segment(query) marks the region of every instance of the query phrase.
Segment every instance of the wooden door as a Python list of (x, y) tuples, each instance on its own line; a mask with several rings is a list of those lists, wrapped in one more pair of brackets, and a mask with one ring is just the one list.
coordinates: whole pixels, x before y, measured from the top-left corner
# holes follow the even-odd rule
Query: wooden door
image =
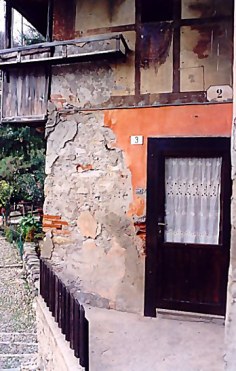
[(47, 110), (49, 82), (49, 68), (45, 66), (36, 65), (38, 66), (32, 66), (13, 68), (13, 67), (3, 74), (2, 104), (1, 121), (4, 123), (25, 123), (29, 124), (32, 122), (45, 122), (47, 117)]
[(156, 316), (156, 308), (222, 315), (225, 315), (227, 279), (229, 260), (230, 236), (230, 198), (231, 190), (230, 167), (230, 138), (150, 138), (148, 142), (147, 205), (147, 249), (145, 283), (145, 316)]

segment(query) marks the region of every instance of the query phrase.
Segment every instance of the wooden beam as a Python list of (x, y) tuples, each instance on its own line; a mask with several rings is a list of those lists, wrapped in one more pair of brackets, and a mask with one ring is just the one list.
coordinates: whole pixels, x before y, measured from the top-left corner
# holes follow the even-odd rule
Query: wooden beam
[(4, 69), (17, 66), (37, 64), (37, 65), (42, 64), (54, 65), (61, 64), (67, 64), (79, 62), (83, 62), (91, 60), (105, 59), (119, 57), (125, 57), (125, 54), (120, 50), (114, 49), (110, 49), (112, 50), (99, 51), (84, 53), (71, 55), (64, 57), (63, 55), (59, 56), (47, 57), (27, 60), (27, 59), (19, 61), (16, 59), (13, 61), (0, 61), (0, 69), (4, 70)]
[[(122, 34), (116, 35), (105, 35), (86, 38), (81, 38), (76, 40), (72, 40), (56, 42), (47, 42), (43, 44), (36, 44), (29, 47), (20, 47), (2, 50), (0, 52), (0, 68), (3, 69), (23, 65), (47, 63), (49, 65), (72, 63), (78, 61), (85, 61), (95, 59), (121, 57), (125, 57), (129, 50), (128, 46)], [(99, 41), (111, 41), (108, 47), (106, 44), (104, 49), (103, 45), (98, 44)], [(92, 46), (94, 42), (94, 50), (86, 50), (86, 44), (90, 43)], [(26, 55), (34, 53), (34, 58), (30, 59), (23, 58), (23, 55)], [(69, 53), (67, 47), (73, 44), (76, 48)], [(55, 46), (61, 47), (58, 51)], [(82, 49), (85, 43), (85, 50)]]
[(6, 0), (6, 11), (5, 18), (6, 16), (5, 27), (5, 47), (6, 49), (11, 48), (12, 44), (12, 5), (11, 0)]
[(2, 117), (2, 118), (1, 122), (4, 123), (26, 123), (24, 122), (31, 123), (46, 122), (47, 118), (47, 116), (46, 115), (43, 115), (39, 116), (25, 116), (19, 117), (21, 116), (15, 117)]
[(47, 26), (46, 41), (48, 42), (52, 41), (52, 37), (53, 21), (53, 5), (54, 1), (52, 0), (48, 0), (48, 4), (47, 17)]
[(83, 37), (77, 39), (69, 40), (57, 41), (47, 42), (19, 47), (15, 47), (10, 50), (0, 50), (0, 55), (1, 55), (13, 52), (30, 50), (32, 49), (36, 49), (44, 51), (45, 48), (50, 48), (58, 46), (67, 45), (75, 45), (81, 43), (86, 43), (98, 41), (107, 41), (111, 40), (120, 39), (124, 45), (127, 50), (129, 50), (128, 46), (125, 39), (123, 35), (119, 33), (120, 34), (113, 34), (99, 35)]
[[(180, 25), (174, 27), (173, 38), (173, 92), (176, 93), (180, 92), (180, 48), (181, 50), (180, 42), (180, 38), (181, 34), (180, 33)], [(174, 0), (173, 3), (173, 17), (174, 21), (180, 22), (181, 18), (181, 0)]]

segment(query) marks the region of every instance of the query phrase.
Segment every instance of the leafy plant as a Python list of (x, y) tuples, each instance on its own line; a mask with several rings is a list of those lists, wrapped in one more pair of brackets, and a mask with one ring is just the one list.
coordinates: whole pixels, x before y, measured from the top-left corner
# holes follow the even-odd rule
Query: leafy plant
[(6, 239), (9, 243), (13, 243), (14, 239), (13, 232), (11, 228), (7, 227), (4, 229), (4, 234), (6, 238)]
[(32, 241), (34, 240), (34, 236), (37, 232), (38, 235), (41, 231), (41, 226), (39, 222), (31, 215), (26, 215), (28, 216), (23, 217), (20, 223), (19, 227), (19, 231), (21, 235), (23, 240), (28, 241)]
[(10, 125), (0, 126), (0, 178), (8, 183), (12, 188), (10, 203), (17, 202), (26, 201), (38, 204), (42, 204), (43, 200), (43, 188), (45, 175), (44, 171), (45, 163), (45, 145), (43, 133), (39, 132), (34, 128), (26, 127), (14, 127)]
[(27, 29), (23, 34), (24, 45), (29, 45), (36, 44), (40, 43), (45, 42), (45, 38), (30, 24), (28, 22), (27, 27)]
[(21, 234), (15, 229), (11, 227), (7, 227), (7, 225), (4, 229), (4, 234), (7, 241), (12, 244), (15, 243), (18, 248), (21, 257), (22, 259), (23, 253), (23, 243)]
[(11, 197), (13, 192), (13, 188), (7, 181), (3, 180), (1, 180), (0, 183), (0, 207), (3, 207), (7, 209), (9, 206)]

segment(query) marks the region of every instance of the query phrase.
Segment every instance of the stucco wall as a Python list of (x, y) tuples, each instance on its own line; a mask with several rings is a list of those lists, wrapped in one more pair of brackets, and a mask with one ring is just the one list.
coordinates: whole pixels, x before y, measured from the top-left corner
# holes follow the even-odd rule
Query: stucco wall
[[(113, 78), (111, 70), (101, 65), (84, 64), (79, 67), (58, 67), (54, 69), (52, 91), (55, 105), (51, 105), (46, 131), (47, 141), (46, 174), (44, 215), (60, 216), (64, 223), (61, 230), (47, 228), (47, 239), (46, 246), (53, 250), (52, 261), (64, 280), (76, 286), (80, 300), (93, 305), (143, 313), (145, 241), (147, 137), (172, 136), (230, 136), (231, 126), (232, 104), (197, 106), (161, 107), (111, 110), (97, 110), (89, 107), (98, 104), (103, 105), (110, 97)], [(130, 145), (130, 135), (143, 135), (144, 145)], [(78, 105), (71, 100), (70, 95), (80, 98)]]
[(76, 10), (75, 31), (77, 35), (81, 35), (86, 34), (88, 30), (111, 27), (133, 24), (135, 23), (135, 0), (118, 0), (114, 1), (108, 0), (94, 0), (89, 2), (85, 0), (76, 0)]
[[(80, 300), (100, 306), (137, 312), (143, 312), (145, 242), (147, 141), (149, 137), (170, 136), (231, 136), (232, 104), (180, 106), (182, 99), (190, 99), (192, 104), (195, 100), (194, 96), (179, 98), (178, 94), (173, 98), (179, 106), (158, 107), (161, 103), (170, 104), (171, 96), (160, 99), (160, 93), (172, 92), (173, 86), (173, 29), (167, 24), (140, 24), (140, 9), (136, 9), (134, 0), (120, 0), (113, 3), (107, 0), (88, 2), (79, 0), (69, 7), (61, 0), (55, 3), (54, 26), (54, 38), (58, 39), (113, 32), (122, 32), (131, 50), (125, 59), (107, 60), (52, 67), (51, 99), (55, 105), (50, 108), (46, 132), (47, 142), (45, 197), (44, 214), (59, 216), (64, 223), (61, 230), (47, 227), (46, 252), (63, 278), (77, 287)], [(230, 38), (227, 32), (221, 32), (225, 49), (217, 54), (217, 34), (206, 25), (203, 31), (200, 25), (190, 33), (185, 32), (185, 43), (181, 32), (181, 70), (181, 81), (186, 83), (182, 90), (203, 90), (208, 87), (203, 81), (209, 83), (230, 83)], [(143, 145), (132, 146), (129, 141), (132, 135), (143, 135)], [(198, 71), (202, 72), (207, 65), (207, 80)], [(187, 57), (191, 55), (191, 63), (185, 66)], [(67, 7), (68, 11), (66, 20), (62, 19)], [(139, 108), (149, 104), (157, 107)], [(218, 81), (218, 75), (223, 77)], [(125, 109), (132, 106), (137, 108)]]
[(234, 93), (233, 116), (232, 134), (231, 151), (232, 173), (232, 181), (231, 216), (231, 246), (230, 257), (229, 276), (228, 281), (227, 304), (225, 331), (226, 354), (225, 357), (225, 369), (228, 371), (234, 371), (236, 368), (236, 97), (235, 93), (236, 83), (235, 75), (236, 67), (236, 60), (235, 55), (236, 45), (236, 41), (235, 37), (236, 33), (236, 22), (234, 22), (234, 77), (233, 75), (234, 83)]
[[(182, 14), (184, 18), (196, 19), (193, 24), (183, 24), (180, 28), (178, 36), (169, 21), (161, 22), (157, 16), (157, 22), (143, 21), (142, 6), (136, 4), (135, 0), (95, 0), (91, 1), (81, 0), (65, 2), (62, 0), (58, 0), (54, 5), (53, 39), (69, 39), (98, 34), (122, 33), (127, 41), (130, 51), (127, 59), (121, 63), (109, 63), (114, 75), (114, 89), (112, 88), (112, 96), (122, 97), (126, 96), (130, 98), (122, 101), (126, 105), (147, 104), (151, 105), (170, 101), (180, 103), (178, 92), (198, 92), (205, 91), (212, 85), (232, 85), (232, 23), (230, 19), (223, 19), (224, 15), (231, 15), (231, 3), (227, 2), (223, 8), (217, 3), (211, 3), (203, 6), (196, 1), (196, 5), (182, 0)], [(173, 88), (176, 83), (173, 78), (178, 69), (180, 73), (178, 87)], [(188, 99), (196, 102), (205, 98), (192, 95)], [(215, 22), (213, 14), (222, 15), (222, 20)], [(206, 17), (207, 22), (197, 21), (199, 17), (202, 18)], [(168, 93), (177, 92), (177, 96), (170, 97)], [(180, 52), (176, 47), (177, 39), (180, 46)], [(209, 16), (213, 16), (213, 23), (209, 22)], [(178, 68), (176, 62), (180, 58)], [(187, 99), (182, 94), (182, 100)], [(158, 95), (162, 94), (162, 98)]]
[[(114, 146), (115, 138), (114, 134), (110, 128), (104, 126), (103, 112), (92, 112), (76, 113), (68, 110), (59, 114), (53, 124), (47, 130), (47, 146), (45, 196), (44, 214), (61, 215), (69, 224), (64, 231), (55, 232), (53, 237), (54, 249), (51, 259), (60, 266), (64, 280), (74, 281), (78, 288), (93, 304), (121, 309), (142, 312), (143, 292), (143, 260), (140, 256), (143, 244), (142, 240), (136, 236), (132, 220), (127, 214), (132, 198), (131, 174), (126, 165), (123, 152)], [(89, 298), (91, 293), (95, 294), (94, 298)]]

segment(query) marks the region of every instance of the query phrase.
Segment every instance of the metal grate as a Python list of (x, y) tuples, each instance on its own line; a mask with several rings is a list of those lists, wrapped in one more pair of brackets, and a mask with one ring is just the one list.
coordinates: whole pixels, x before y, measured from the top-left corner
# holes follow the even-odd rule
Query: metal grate
[(40, 293), (58, 325), (70, 345), (70, 348), (74, 350), (75, 357), (79, 358), (80, 365), (85, 368), (85, 371), (89, 371), (89, 323), (85, 316), (85, 312), (84, 308), (61, 280), (53, 271), (51, 267), (46, 260), (40, 258)]

